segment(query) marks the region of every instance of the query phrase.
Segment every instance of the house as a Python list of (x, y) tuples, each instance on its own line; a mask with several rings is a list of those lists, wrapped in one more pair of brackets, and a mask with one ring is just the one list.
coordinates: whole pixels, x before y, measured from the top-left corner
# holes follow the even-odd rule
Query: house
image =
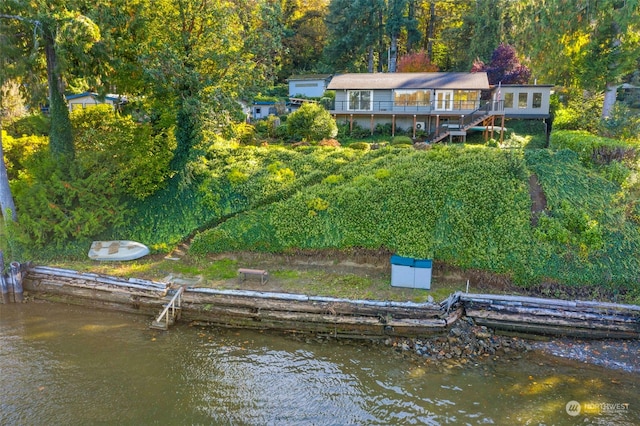
[(310, 74), (308, 75), (297, 75), (291, 76), (288, 80), (288, 89), (290, 98), (319, 98), (323, 96), (331, 79), (331, 74)]
[(114, 94), (108, 94), (103, 97), (93, 92), (84, 92), (79, 94), (67, 95), (66, 98), (69, 109), (71, 111), (78, 108), (87, 108), (102, 104), (110, 104), (114, 109), (118, 109), (123, 105), (127, 103), (127, 100), (125, 96)]
[[(506, 111), (504, 107), (506, 97), (514, 99), (514, 106), (509, 108), (509, 117), (520, 117), (548, 116), (550, 86), (536, 86), (530, 90), (528, 86), (500, 86), (501, 96), (497, 95), (496, 88), (489, 85), (486, 73), (435, 72), (431, 73), (362, 73), (335, 75), (326, 89), (335, 91), (335, 104), (331, 112), (337, 120), (344, 119), (352, 128), (356, 124), (369, 129), (372, 134), (377, 125), (391, 124), (393, 135), (397, 128), (410, 130), (415, 138), (417, 134), (425, 134), (430, 142), (436, 142), (448, 136), (450, 140), (454, 136), (466, 138), (466, 132), (472, 129), (499, 129), (502, 133)], [(496, 118), (500, 120), (500, 125), (496, 127)]]
[(251, 116), (252, 120), (258, 120), (266, 118), (270, 115), (277, 115), (276, 101), (254, 101), (251, 110)]
[(310, 98), (319, 98), (323, 97), (332, 76), (329, 74), (311, 74), (309, 75), (302, 75), (292, 76), (288, 79), (289, 91), (289, 100), (287, 104), (287, 112), (291, 113), (297, 110), (303, 104), (307, 102), (317, 102)]

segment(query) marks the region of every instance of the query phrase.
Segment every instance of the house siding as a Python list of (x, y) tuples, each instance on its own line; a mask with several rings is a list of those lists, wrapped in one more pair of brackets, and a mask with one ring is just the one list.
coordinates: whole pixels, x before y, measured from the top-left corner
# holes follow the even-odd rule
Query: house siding
[[(495, 89), (493, 98), (498, 97), (505, 103), (504, 108), (506, 118), (545, 118), (549, 117), (550, 103), (550, 98), (552, 86), (544, 85), (535, 85), (531, 86), (519, 85), (503, 86)], [(534, 99), (539, 96), (539, 107), (534, 105)]]

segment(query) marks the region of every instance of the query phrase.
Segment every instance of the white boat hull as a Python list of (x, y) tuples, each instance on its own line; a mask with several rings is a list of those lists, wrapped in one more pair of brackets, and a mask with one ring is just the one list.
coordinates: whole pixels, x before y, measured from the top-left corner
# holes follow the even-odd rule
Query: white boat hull
[(88, 255), (90, 259), (100, 261), (124, 261), (137, 259), (146, 255), (149, 254), (149, 248), (143, 244), (133, 241), (118, 240), (116, 241), (94, 241), (91, 246)]

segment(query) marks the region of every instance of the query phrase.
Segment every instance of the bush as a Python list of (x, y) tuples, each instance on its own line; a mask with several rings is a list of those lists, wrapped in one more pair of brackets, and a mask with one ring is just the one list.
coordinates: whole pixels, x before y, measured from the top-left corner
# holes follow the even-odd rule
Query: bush
[(17, 138), (30, 135), (37, 136), (48, 136), (50, 128), (50, 119), (42, 114), (32, 114), (19, 119), (6, 126), (6, 131), (12, 136)]
[(413, 144), (413, 140), (408, 136), (396, 136), (392, 139), (391, 144), (395, 146), (396, 145), (408, 144), (411, 145)]
[(62, 172), (47, 150), (43, 150), (28, 160), (28, 174), (22, 174), (20, 178), (13, 182), (14, 197), (20, 216), (20, 225), (21, 235), (31, 247), (40, 248), (49, 245), (59, 248), (74, 240), (92, 237), (114, 226), (121, 225), (124, 221), (126, 211), (113, 180), (113, 176), (104, 170), (84, 170), (76, 163), (68, 164), (68, 175)]
[(27, 136), (16, 138), (11, 137), (3, 131), (3, 139), (2, 137), (5, 164), (7, 169), (7, 173), (10, 181), (17, 178), (20, 172), (25, 170), (25, 164), (31, 156), (40, 151), (47, 149), (48, 143), (48, 138), (43, 136)]
[(113, 185), (117, 187), (119, 192), (135, 198), (142, 199), (162, 188), (170, 174), (169, 164), (173, 156), (172, 152), (175, 147), (175, 140), (172, 134), (153, 134), (150, 124), (140, 124), (133, 122), (130, 116), (121, 116), (108, 105), (99, 105), (93, 108), (76, 110), (71, 113), (71, 120), (75, 137), (76, 154), (77, 160), (83, 170), (90, 170), (98, 174), (103, 173), (111, 175)]
[(341, 145), (339, 141), (335, 139), (322, 139), (318, 144), (318, 146), (331, 147), (340, 147)]
[(315, 103), (304, 103), (298, 110), (290, 114), (287, 120), (287, 132), (291, 138), (306, 141), (318, 141), (327, 138), (333, 138), (337, 135), (338, 131), (336, 123), (327, 110)]
[(577, 153), (581, 161), (586, 164), (606, 165), (614, 161), (632, 163), (636, 161), (638, 153), (634, 145), (621, 141), (592, 135), (586, 132), (576, 131), (553, 131), (549, 147), (556, 150), (569, 149)]
[(349, 144), (348, 147), (349, 148), (356, 150), (368, 151), (371, 149), (371, 145), (369, 143), (365, 142), (356, 142)]

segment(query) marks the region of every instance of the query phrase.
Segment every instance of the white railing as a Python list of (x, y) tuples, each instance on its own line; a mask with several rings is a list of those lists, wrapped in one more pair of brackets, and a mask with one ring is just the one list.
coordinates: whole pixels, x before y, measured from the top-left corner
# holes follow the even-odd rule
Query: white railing
[(162, 325), (164, 321), (164, 329), (166, 330), (173, 322), (178, 314), (181, 308), (181, 296), (184, 291), (184, 287), (180, 287), (166, 306), (156, 319), (154, 323), (156, 325)]

